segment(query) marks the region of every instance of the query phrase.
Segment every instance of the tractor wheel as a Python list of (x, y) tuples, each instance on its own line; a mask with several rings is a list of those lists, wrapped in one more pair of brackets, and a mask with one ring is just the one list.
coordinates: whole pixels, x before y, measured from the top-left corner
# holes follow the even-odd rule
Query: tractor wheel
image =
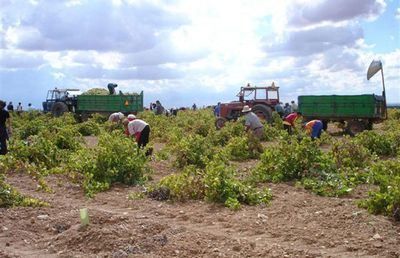
[(346, 130), (347, 132), (350, 136), (354, 136), (359, 133), (365, 130), (366, 128), (366, 124), (362, 121), (354, 120), (350, 120), (352, 121), (348, 121), (347, 124)]
[(61, 116), (66, 112), (68, 112), (68, 107), (65, 103), (61, 102), (57, 102), (53, 104), (51, 112), (52, 112), (53, 116), (57, 117)]
[(268, 123), (272, 123), (272, 109), (269, 107), (264, 105), (260, 105), (260, 104), (252, 107), (252, 112), (254, 112), (260, 119), (264, 120)]
[(366, 124), (366, 130), (372, 130), (373, 128), (373, 121), (372, 120), (368, 120), (368, 122)]
[(222, 117), (218, 117), (215, 122), (215, 125), (217, 129), (221, 129), (223, 126), (224, 128), (224, 126), (227, 121), (227, 119)]

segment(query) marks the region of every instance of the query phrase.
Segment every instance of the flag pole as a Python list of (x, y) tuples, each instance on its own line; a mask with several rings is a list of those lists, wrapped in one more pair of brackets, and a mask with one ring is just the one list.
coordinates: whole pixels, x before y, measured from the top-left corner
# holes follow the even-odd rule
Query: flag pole
[(383, 90), (383, 94), (382, 92), (384, 99), (385, 115), (386, 120), (388, 116), (387, 111), (386, 95), (385, 88), (384, 76), (383, 71), (383, 65), (381, 65), (381, 74), (382, 78)]

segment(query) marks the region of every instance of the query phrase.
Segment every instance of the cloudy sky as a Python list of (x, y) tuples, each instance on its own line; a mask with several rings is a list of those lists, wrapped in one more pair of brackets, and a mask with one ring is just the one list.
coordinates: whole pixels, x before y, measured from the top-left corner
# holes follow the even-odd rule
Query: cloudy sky
[(358, 94), (381, 93), (382, 83), (378, 75), (367, 81), (366, 70), (373, 59), (380, 59), (383, 64), (388, 103), (400, 102), (400, 0), (200, 0), (68, 0), (0, 0), (0, 99), (26, 104), (31, 101), (38, 108), (46, 96), (47, 90), (55, 87), (87, 89), (106, 86), (109, 82), (118, 83), (118, 89), (127, 92), (144, 92), (146, 105), (158, 98), (166, 107), (213, 104), (217, 102), (234, 100), (238, 89), (248, 83), (255, 85), (269, 85), (273, 81), (279, 86), (282, 101), (289, 101), (305, 94)]

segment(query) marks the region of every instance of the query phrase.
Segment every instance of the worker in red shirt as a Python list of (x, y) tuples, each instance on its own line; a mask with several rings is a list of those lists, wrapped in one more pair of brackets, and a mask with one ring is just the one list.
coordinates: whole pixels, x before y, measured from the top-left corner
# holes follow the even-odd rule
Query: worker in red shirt
[(292, 134), (292, 130), (295, 129), (295, 124), (296, 120), (302, 117), (302, 113), (300, 112), (293, 112), (285, 117), (283, 122), (284, 126), (284, 129), (290, 134)]
[(322, 134), (323, 125), (322, 121), (318, 120), (312, 120), (308, 122), (304, 126), (308, 134), (310, 134), (312, 139), (319, 138), (320, 138), (321, 132)]

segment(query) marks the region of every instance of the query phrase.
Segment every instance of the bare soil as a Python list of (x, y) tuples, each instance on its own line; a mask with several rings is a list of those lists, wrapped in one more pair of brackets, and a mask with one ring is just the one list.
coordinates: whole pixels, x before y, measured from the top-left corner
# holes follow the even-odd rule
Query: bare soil
[[(181, 203), (155, 201), (146, 197), (133, 199), (128, 198), (130, 194), (143, 192), (143, 186), (130, 187), (121, 185), (114, 185), (111, 190), (97, 194), (94, 199), (87, 199), (79, 186), (69, 182), (63, 175), (52, 175), (47, 178), (49, 186), (53, 189), (53, 193), (37, 191), (37, 183), (25, 174), (7, 174), (7, 181), (24, 194), (46, 201), (52, 206), (43, 208), (22, 208), (0, 209), (0, 257), (258, 257), (400, 257), (400, 223), (383, 216), (372, 215), (357, 206), (357, 201), (367, 196), (368, 186), (361, 186), (345, 198), (335, 198), (321, 197), (289, 184), (270, 184), (274, 198), (270, 206), (244, 206), (238, 211), (232, 211), (220, 205), (199, 201), (192, 201)], [(167, 161), (154, 161), (150, 163), (154, 170), (153, 182), (175, 171)], [(81, 227), (78, 209), (88, 207), (90, 222), (89, 226)], [(244, 163), (233, 163), (243, 172), (256, 165), (256, 161), (252, 160)], [(162, 149), (163, 144), (155, 144), (155, 151)]]

